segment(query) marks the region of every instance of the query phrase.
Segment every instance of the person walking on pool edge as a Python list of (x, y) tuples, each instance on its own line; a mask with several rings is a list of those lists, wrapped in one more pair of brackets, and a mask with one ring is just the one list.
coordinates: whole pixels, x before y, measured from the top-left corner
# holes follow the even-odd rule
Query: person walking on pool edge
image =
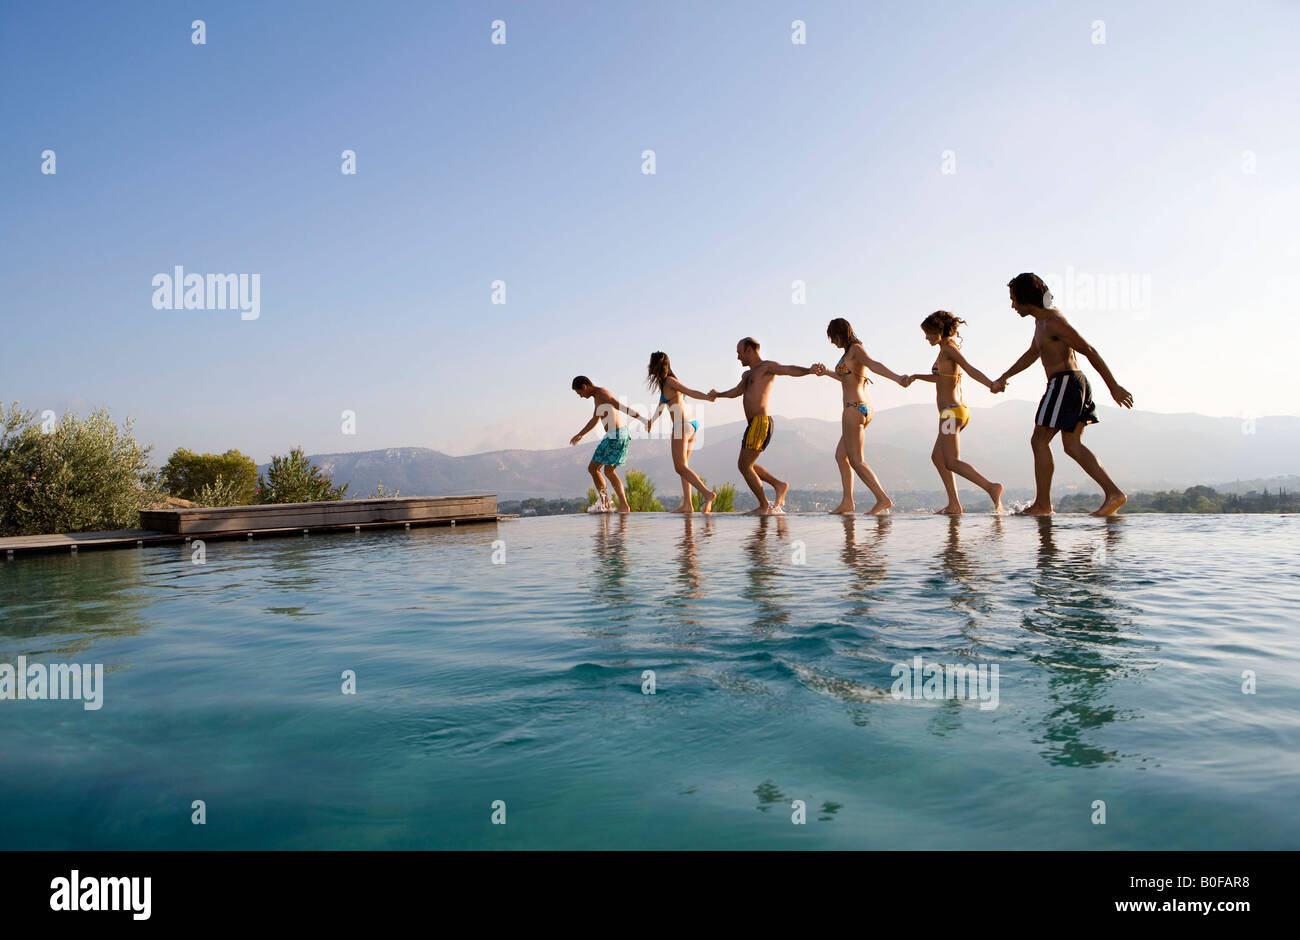
[(836, 317), (827, 326), (827, 338), (844, 352), (833, 370), (828, 370), (823, 363), (813, 364), (813, 374), (829, 376), (842, 384), (841, 438), (835, 453), (835, 460), (841, 476), (843, 495), (840, 505), (829, 511), (833, 514), (851, 514), (856, 510), (853, 495), (853, 475), (855, 471), (875, 497), (875, 503), (868, 512), (877, 515), (887, 513), (893, 504), (863, 456), (864, 436), (873, 414), (867, 389), (869, 383), (868, 370), (892, 380), (905, 387), (910, 383), (869, 356), (847, 320)]
[[(742, 397), (748, 426), (742, 438), (738, 469), (758, 501), (758, 508), (749, 513), (763, 515), (784, 513), (783, 505), (790, 485), (779, 480), (756, 462), (759, 455), (769, 445), (773, 432), (773, 421), (767, 413), (768, 398), (774, 378), (779, 375), (799, 377), (814, 374), (811, 368), (784, 365), (761, 358), (758, 341), (750, 337), (738, 341), (736, 350), (738, 360), (747, 367), (736, 386), (727, 392), (710, 391), (708, 399)], [(763, 488), (764, 481), (774, 487), (775, 501), (770, 505)]]
[(647, 433), (666, 407), (669, 411), (673, 426), (671, 448), (674, 468), (681, 478), (682, 490), (682, 502), (671, 512), (689, 515), (693, 513), (691, 494), (692, 485), (698, 491), (702, 500), (702, 512), (711, 514), (716, 495), (689, 465), (689, 459), (699, 428), (699, 421), (692, 418), (685, 401), (686, 397), (708, 401), (707, 395), (684, 385), (673, 372), (668, 355), (661, 350), (651, 354), (648, 366), (648, 384), (651, 390), (659, 392), (659, 403), (652, 416), (646, 420)]
[(1128, 499), (1081, 440), (1086, 425), (1098, 422), (1088, 378), (1078, 368), (1074, 351), (1082, 353), (1102, 377), (1115, 401), (1124, 408), (1133, 408), (1132, 395), (1118, 384), (1097, 350), (1086, 342), (1051, 303), (1051, 295), (1042, 279), (1031, 273), (1021, 273), (1008, 282), (1012, 308), (1022, 317), (1031, 316), (1036, 321), (1031, 347), (993, 383), (992, 390), (998, 392), (1005, 389), (1007, 380), (1041, 359), (1048, 378), (1047, 388), (1038, 407), (1031, 443), (1034, 458), (1036, 489), (1035, 501), (1022, 512), (1032, 515), (1050, 515), (1053, 511), (1050, 491), (1054, 468), (1050, 444), (1057, 432), (1062, 431), (1064, 450), (1103, 488), (1104, 502), (1092, 515), (1107, 516), (1116, 512)]
[(622, 412), (643, 423), (647, 419), (621, 403), (605, 388), (596, 386), (587, 376), (579, 375), (572, 380), (572, 388), (581, 398), (594, 400), (595, 404), (592, 417), (577, 435), (570, 439), (570, 445), (574, 446), (603, 419), (606, 432), (594, 452), (587, 469), (595, 484), (600, 511), (609, 512), (609, 498), (601, 470), (613, 486), (618, 498), (617, 512), (622, 513), (631, 512), (622, 480), (617, 473), (617, 467), (625, 464), (630, 444), (630, 433), (618, 413)]
[(969, 423), (971, 415), (962, 395), (961, 382), (963, 370), (979, 383), (994, 391), (995, 384), (966, 360), (959, 347), (959, 329), (966, 322), (949, 312), (940, 310), (929, 314), (921, 323), (922, 332), (930, 345), (938, 347), (938, 354), (929, 374), (916, 374), (905, 377), (910, 381), (935, 382), (939, 415), (939, 432), (931, 457), (945, 487), (948, 502), (938, 513), (955, 515), (963, 513), (954, 476), (958, 474), (983, 489), (993, 501), (993, 513), (1002, 513), (1001, 497), (1004, 491), (1002, 484), (989, 481), (969, 463), (961, 459), (959, 436)]

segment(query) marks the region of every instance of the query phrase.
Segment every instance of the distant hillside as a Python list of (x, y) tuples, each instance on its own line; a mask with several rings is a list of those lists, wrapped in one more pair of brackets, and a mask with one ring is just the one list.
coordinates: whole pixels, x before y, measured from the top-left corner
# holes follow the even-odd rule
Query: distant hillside
[[(1300, 490), (1300, 418), (1284, 416), (1255, 419), (1253, 435), (1244, 433), (1241, 420), (1189, 414), (1170, 415), (1101, 407), (1101, 422), (1084, 437), (1122, 487), (1132, 490), (1167, 490), (1207, 483), (1226, 493), (1286, 485)], [(591, 482), (585, 468), (597, 440), (594, 434), (578, 446), (541, 451), (507, 450), (456, 457), (424, 448), (402, 448), (352, 453), (313, 455), (312, 459), (358, 495), (369, 494), (381, 483), (406, 495), (441, 495), (472, 492), (496, 493), (503, 499), (580, 496)], [(937, 427), (937, 416), (931, 406), (912, 405), (880, 411), (867, 433), (866, 457), (891, 493), (938, 490), (938, 481), (929, 459)], [(1028, 443), (1033, 423), (1034, 403), (1011, 400), (989, 409), (974, 409), (971, 426), (962, 436), (962, 454), (989, 476), (1016, 490), (1033, 487), (1032, 462)], [(838, 422), (777, 417), (774, 440), (761, 463), (800, 489), (839, 488), (833, 454), (839, 435)], [(740, 483), (736, 461), (743, 424), (736, 422), (714, 428), (704, 425), (691, 465), (711, 481)], [(647, 472), (661, 491), (678, 491), (667, 440), (634, 439), (628, 465)], [(1056, 485), (1061, 492), (1096, 488), (1058, 446)]]

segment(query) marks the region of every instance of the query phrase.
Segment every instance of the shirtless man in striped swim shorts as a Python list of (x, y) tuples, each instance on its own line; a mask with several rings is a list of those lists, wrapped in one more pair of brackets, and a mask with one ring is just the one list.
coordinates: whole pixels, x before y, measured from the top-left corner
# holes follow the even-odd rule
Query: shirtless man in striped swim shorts
[(1045, 516), (1053, 513), (1050, 490), (1054, 468), (1050, 444), (1057, 431), (1062, 432), (1064, 450), (1103, 488), (1104, 498), (1101, 507), (1090, 515), (1108, 516), (1116, 512), (1128, 499), (1081, 440), (1085, 426), (1098, 421), (1088, 378), (1078, 367), (1074, 352), (1082, 353), (1102, 377), (1115, 401), (1124, 408), (1133, 408), (1133, 399), (1130, 393), (1119, 385), (1096, 349), (1087, 343), (1051, 303), (1051, 295), (1042, 279), (1031, 273), (1021, 273), (1008, 283), (1012, 308), (1022, 317), (1031, 316), (1035, 321), (1034, 339), (1030, 347), (992, 386), (994, 392), (1005, 390), (1008, 379), (1041, 359), (1048, 378), (1047, 388), (1036, 412), (1035, 426), (1031, 441), (1035, 465), (1036, 497), (1032, 504), (1023, 510), (1024, 514)]
[[(738, 384), (727, 392), (710, 391), (708, 399), (742, 397), (748, 427), (742, 439), (738, 469), (758, 501), (758, 508), (749, 513), (759, 515), (784, 514), (783, 505), (790, 485), (779, 480), (756, 462), (759, 455), (769, 445), (773, 431), (773, 421), (767, 413), (768, 397), (775, 377), (781, 375), (801, 377), (814, 374), (811, 368), (784, 365), (761, 358), (757, 341), (750, 336), (737, 342), (737, 359), (747, 367)], [(774, 487), (774, 503), (769, 503), (763, 488), (764, 481)]]

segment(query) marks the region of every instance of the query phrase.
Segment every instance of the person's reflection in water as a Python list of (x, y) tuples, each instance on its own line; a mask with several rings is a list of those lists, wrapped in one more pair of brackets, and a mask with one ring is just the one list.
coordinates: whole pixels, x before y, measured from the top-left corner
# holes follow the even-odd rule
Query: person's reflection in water
[(787, 519), (781, 515), (755, 517), (757, 525), (753, 535), (745, 542), (745, 550), (749, 557), (747, 572), (749, 586), (741, 592), (742, 598), (751, 604), (755, 613), (753, 626), (756, 631), (769, 634), (789, 623), (790, 613), (778, 602), (789, 595), (779, 591), (778, 586), (785, 565), (792, 563), (784, 541), (788, 533)]
[(629, 568), (626, 555), (626, 533), (628, 516), (624, 514), (601, 514), (595, 534), (593, 557), (595, 582), (594, 593), (609, 609), (607, 620), (611, 623), (626, 623), (632, 619), (631, 606), (634, 600), (634, 592), (627, 583)]
[[(960, 515), (948, 516), (948, 530), (944, 548), (940, 555), (939, 575), (951, 588), (951, 606), (965, 614), (966, 627), (963, 631), (970, 639), (978, 642), (970, 632), (992, 615), (992, 603), (986, 588), (989, 576), (988, 567), (989, 549), (1003, 534), (1003, 522), (1000, 516), (993, 515), (990, 534), (976, 546), (973, 555), (963, 544), (962, 526), (978, 525), (982, 520), (966, 520)], [(965, 543), (970, 544), (969, 531)]]
[(674, 636), (684, 643), (693, 644), (704, 631), (705, 624), (697, 617), (703, 597), (703, 578), (698, 561), (699, 543), (713, 536), (713, 520), (708, 516), (683, 515), (681, 519), (683, 526), (683, 533), (677, 544), (678, 571), (675, 578), (677, 590), (667, 597), (661, 610), (664, 619)]
[(882, 516), (860, 519), (852, 515), (843, 515), (842, 519), (845, 541), (841, 556), (842, 561), (851, 574), (849, 592), (842, 596), (851, 603), (848, 613), (850, 618), (867, 618), (873, 604), (880, 599), (876, 591), (887, 575), (883, 544), (892, 524), (890, 517)]
[(1037, 518), (1039, 546), (1033, 591), (1041, 603), (1023, 616), (1023, 628), (1046, 641), (1028, 650), (1028, 661), (1048, 670), (1048, 696), (1053, 704), (1044, 719), (1043, 756), (1051, 763), (1073, 766), (1091, 766), (1117, 760), (1123, 756), (1088, 743), (1109, 723), (1134, 717), (1106, 703), (1109, 685), (1139, 669), (1130, 638), (1132, 608), (1120, 600), (1110, 558), (1121, 543), (1123, 520), (1108, 519), (1101, 543), (1085, 544), (1064, 554), (1056, 543), (1057, 530), (1051, 517)]

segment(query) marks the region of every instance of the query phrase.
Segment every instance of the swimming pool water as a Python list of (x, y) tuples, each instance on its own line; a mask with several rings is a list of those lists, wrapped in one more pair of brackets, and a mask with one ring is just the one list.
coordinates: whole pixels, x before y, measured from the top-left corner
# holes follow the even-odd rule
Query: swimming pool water
[[(694, 517), (643, 515), (542, 517), (480, 526), (207, 544), (202, 566), (181, 546), (17, 559), (0, 566), (0, 661), (103, 663), (103, 708), (66, 701), (0, 701), (0, 847), (53, 849), (160, 848), (1072, 848), (1167, 849), (1300, 847), (1294, 799), (1300, 760), (1299, 520), (1280, 516), (991, 517)], [(981, 708), (978, 699), (895, 699), (895, 665), (998, 665), (997, 708)], [(205, 801), (206, 824), (192, 824), (193, 801)], [(342, 694), (344, 670), (355, 671), (356, 694)], [(494, 801), (504, 801), (505, 825), (492, 824)], [(806, 824), (792, 823), (795, 800), (806, 805)], [(1254, 672), (1255, 694), (1242, 693), (1245, 671)], [(655, 695), (643, 693), (646, 670), (654, 672)]]

